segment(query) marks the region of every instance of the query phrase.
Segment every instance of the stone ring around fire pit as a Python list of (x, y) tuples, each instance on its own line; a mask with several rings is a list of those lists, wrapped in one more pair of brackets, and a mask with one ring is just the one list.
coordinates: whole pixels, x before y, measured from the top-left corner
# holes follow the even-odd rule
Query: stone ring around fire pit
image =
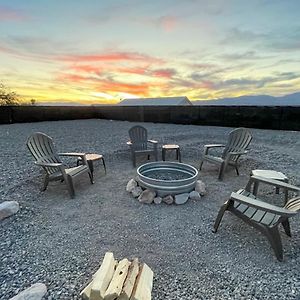
[(138, 179), (139, 185), (147, 189), (152, 190), (156, 192), (158, 196), (163, 197), (167, 195), (172, 195), (172, 196), (185, 193), (188, 193), (194, 190), (197, 181), (198, 175), (198, 170), (191, 165), (175, 162), (170, 162), (161, 161), (148, 163), (142, 165), (137, 169)]

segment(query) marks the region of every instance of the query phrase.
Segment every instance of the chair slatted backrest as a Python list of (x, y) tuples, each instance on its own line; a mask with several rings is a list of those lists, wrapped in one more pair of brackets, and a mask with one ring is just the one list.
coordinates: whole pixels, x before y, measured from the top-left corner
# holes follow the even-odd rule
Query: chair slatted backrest
[[(37, 162), (46, 163), (61, 163), (61, 161), (54, 147), (53, 143), (52, 138), (42, 133), (38, 132), (33, 134), (28, 138), (26, 143), (29, 150)], [(59, 171), (61, 170), (58, 168), (50, 167), (52, 168), (47, 167), (43, 167), (49, 175)]]
[(299, 211), (300, 209), (300, 196), (298, 196), (296, 197), (291, 199), (287, 201), (286, 205), (284, 207), (290, 210), (295, 211)]
[(130, 141), (131, 139), (133, 149), (136, 150), (147, 150), (147, 139), (148, 141), (147, 134), (147, 130), (143, 127), (138, 125), (133, 127), (129, 130)]
[[(224, 159), (228, 152), (237, 152), (246, 150), (250, 143), (252, 139), (252, 135), (250, 131), (248, 129), (244, 128), (238, 128), (230, 132), (228, 141), (222, 155), (222, 159), (223, 157)], [(231, 160), (235, 161), (237, 160), (239, 156), (237, 154), (236, 156), (232, 156)]]

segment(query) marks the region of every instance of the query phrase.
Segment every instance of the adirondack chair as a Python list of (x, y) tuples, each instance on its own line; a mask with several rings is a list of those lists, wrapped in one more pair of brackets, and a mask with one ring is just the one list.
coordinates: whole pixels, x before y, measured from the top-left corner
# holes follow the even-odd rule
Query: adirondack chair
[[(247, 153), (247, 148), (252, 140), (252, 136), (249, 130), (244, 128), (238, 128), (230, 132), (228, 141), (226, 145), (222, 144), (217, 144), (205, 145), (203, 154), (201, 159), (200, 164), (199, 170), (201, 170), (204, 161), (209, 161), (208, 162), (220, 165), (219, 174), (219, 180), (223, 179), (225, 171), (228, 165), (234, 166), (236, 171), (237, 175), (239, 175), (238, 164), (238, 160), (240, 156)], [(221, 157), (214, 156), (209, 154), (209, 149), (224, 148), (223, 152)]]
[(136, 167), (136, 155), (139, 154), (148, 154), (148, 160), (153, 153), (154, 156), (156, 161), (158, 160), (157, 147), (157, 141), (153, 140), (148, 140), (147, 134), (147, 130), (144, 127), (140, 126), (135, 126), (130, 129), (129, 128), (129, 133), (130, 141), (127, 142), (127, 145), (129, 145), (131, 152), (133, 166)]
[[(278, 228), (281, 223), (287, 236), (291, 236), (289, 218), (295, 216), (300, 209), (300, 188), (281, 181), (266, 178), (257, 176), (251, 176), (247, 185), (245, 188), (231, 194), (230, 199), (224, 203), (220, 209), (214, 225), (213, 232), (217, 232), (219, 225), (226, 210), (229, 211), (253, 227), (257, 229), (266, 236), (272, 247), (276, 256), (279, 261), (283, 261), (283, 252), (281, 239)], [(298, 196), (288, 200), (288, 193), (285, 193), (285, 203), (283, 207), (276, 206), (268, 203), (261, 200), (251, 192), (252, 186), (254, 190), (257, 183), (262, 183), (298, 193)]]
[[(31, 135), (28, 139), (26, 143), (29, 150), (35, 159), (36, 159), (35, 164), (42, 167), (45, 172), (45, 176), (43, 186), (41, 190), (45, 191), (50, 181), (56, 181), (58, 180), (65, 181), (71, 198), (75, 197), (75, 193), (73, 180), (77, 177), (85, 174), (89, 175), (91, 183), (93, 183), (93, 176), (88, 166), (86, 159), (86, 155), (83, 153), (57, 153), (54, 147), (53, 143), (52, 138), (42, 133), (38, 132)], [(77, 167), (67, 168), (63, 163), (60, 156), (69, 156), (77, 158), (81, 157), (83, 164)]]

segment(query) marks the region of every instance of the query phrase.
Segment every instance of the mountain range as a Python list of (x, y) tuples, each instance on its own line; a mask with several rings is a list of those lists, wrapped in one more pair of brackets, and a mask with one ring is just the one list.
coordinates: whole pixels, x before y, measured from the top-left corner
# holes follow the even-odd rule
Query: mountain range
[(192, 101), (193, 105), (205, 105), (228, 106), (300, 106), (300, 92), (289, 94), (284, 96), (276, 97), (267, 95), (243, 96), (231, 98), (227, 98), (207, 100), (200, 100)]
[[(283, 96), (277, 97), (266, 95), (252, 95), (229, 98), (225, 98), (208, 100), (199, 100), (191, 101), (193, 105), (199, 106), (261, 106), (300, 106), (300, 92), (290, 94)], [(39, 102), (35, 105), (42, 106), (86, 106), (86, 104), (77, 102), (58, 101), (56, 102)], [(92, 106), (106, 106), (111, 104), (104, 104), (98, 103), (100, 104), (92, 104)], [(90, 106), (90, 104), (87, 105)]]

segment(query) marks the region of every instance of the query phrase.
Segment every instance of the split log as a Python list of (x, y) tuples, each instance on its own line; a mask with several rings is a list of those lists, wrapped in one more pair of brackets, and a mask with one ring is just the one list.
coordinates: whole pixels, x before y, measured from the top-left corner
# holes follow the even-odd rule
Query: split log
[(106, 300), (113, 300), (117, 298), (120, 294), (121, 293), (124, 282), (128, 273), (128, 270), (131, 263), (126, 258), (122, 260), (121, 260), (118, 265), (115, 271), (112, 279), (105, 293), (104, 298)]
[(104, 257), (103, 261), (100, 268), (96, 273), (94, 278), (92, 282), (93, 282), (90, 295), (90, 300), (103, 300), (104, 298), (105, 293), (111, 281), (114, 274), (117, 263), (114, 258), (113, 253), (109, 252), (107, 252)]
[(90, 298), (91, 291), (93, 283), (93, 279), (81, 292), (80, 295), (83, 300), (89, 300)]
[(129, 300), (133, 290), (135, 282), (139, 272), (139, 263), (137, 258), (135, 258), (131, 264), (128, 270), (128, 273), (124, 283), (123, 288), (119, 297), (118, 296), (118, 300)]
[(136, 282), (132, 295), (130, 299), (133, 300), (151, 300), (151, 294), (153, 283), (153, 272), (149, 267), (148, 265), (144, 263), (141, 268), (141, 270), (136, 281)]

